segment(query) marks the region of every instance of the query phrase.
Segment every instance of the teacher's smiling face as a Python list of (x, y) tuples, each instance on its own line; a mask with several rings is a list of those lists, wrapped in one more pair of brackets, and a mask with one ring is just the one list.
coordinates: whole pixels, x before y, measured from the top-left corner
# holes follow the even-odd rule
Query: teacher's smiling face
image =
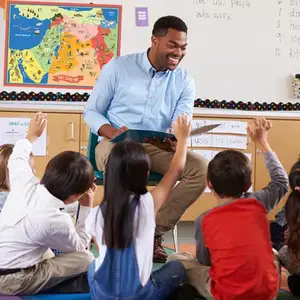
[(170, 27), (165, 35), (153, 35), (151, 41), (152, 39), (152, 45), (151, 50), (153, 57), (152, 57), (154, 61), (152, 62), (157, 71), (170, 70), (174, 70), (178, 65), (185, 55), (187, 46), (187, 33), (183, 31), (178, 31)]

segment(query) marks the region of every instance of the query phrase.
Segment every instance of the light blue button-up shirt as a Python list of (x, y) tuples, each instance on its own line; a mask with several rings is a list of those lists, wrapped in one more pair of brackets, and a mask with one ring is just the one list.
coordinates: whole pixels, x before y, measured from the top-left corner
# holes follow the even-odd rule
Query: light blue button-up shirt
[(173, 121), (184, 112), (192, 117), (195, 95), (195, 87), (194, 82), (188, 75), (184, 69), (177, 68), (173, 71), (156, 72), (150, 63), (146, 52), (142, 53), (132, 54), (115, 58), (105, 65), (101, 71), (95, 86), (89, 98), (84, 111), (84, 118), (86, 123), (90, 126), (93, 133), (97, 134), (100, 127), (105, 124), (110, 124), (117, 129), (126, 125), (129, 129), (152, 130), (165, 132), (170, 129)]

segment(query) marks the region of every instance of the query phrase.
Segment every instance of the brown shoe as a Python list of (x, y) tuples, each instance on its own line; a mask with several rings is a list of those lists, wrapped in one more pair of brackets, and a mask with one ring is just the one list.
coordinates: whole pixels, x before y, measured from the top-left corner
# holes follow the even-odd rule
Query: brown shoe
[(167, 254), (162, 246), (163, 238), (162, 236), (155, 236), (154, 239), (154, 244), (153, 261), (155, 263), (165, 263), (167, 259), (168, 255)]

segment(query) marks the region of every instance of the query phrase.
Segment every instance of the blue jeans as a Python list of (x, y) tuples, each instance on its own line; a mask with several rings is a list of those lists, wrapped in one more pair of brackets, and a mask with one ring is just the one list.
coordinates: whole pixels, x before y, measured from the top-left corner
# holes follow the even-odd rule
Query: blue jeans
[[(186, 275), (185, 269), (182, 263), (178, 261), (172, 261), (167, 263), (160, 269), (152, 273), (151, 277), (149, 281), (151, 281), (146, 286), (149, 284), (149, 294), (145, 295), (147, 300), (165, 299), (169, 297), (185, 279)], [(138, 299), (142, 300), (142, 298)], [(137, 300), (136, 298), (133, 299)]]
[(90, 266), (88, 276), (91, 294), (93, 300), (163, 300), (169, 297), (186, 277), (186, 272), (182, 263), (178, 261), (172, 261), (166, 264), (160, 269), (152, 273), (151, 277), (145, 286), (141, 285), (139, 277), (137, 262), (135, 258), (134, 248), (133, 244), (124, 251), (128, 253), (123, 256), (123, 251), (117, 251), (108, 249), (104, 260), (102, 264), (95, 273), (95, 261)]

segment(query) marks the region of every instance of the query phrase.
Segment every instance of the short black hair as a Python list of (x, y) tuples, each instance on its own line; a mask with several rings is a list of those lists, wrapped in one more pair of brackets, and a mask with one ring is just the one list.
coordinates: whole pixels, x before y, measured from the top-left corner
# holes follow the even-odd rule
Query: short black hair
[(207, 180), (211, 182), (212, 187), (219, 197), (223, 198), (228, 197), (241, 197), (243, 193), (247, 191), (250, 186), (251, 182), (251, 177), (252, 171), (250, 161), (247, 156), (242, 153), (238, 151), (232, 150), (224, 150), (226, 151), (219, 152), (210, 162), (208, 166), (207, 176)]
[(61, 200), (64, 201), (70, 197), (71, 195), (82, 194), (88, 190), (93, 187), (94, 179), (94, 171), (92, 166), (89, 160), (83, 155), (77, 152), (73, 151), (65, 151), (60, 153), (51, 159), (48, 163), (44, 174), (41, 180), (41, 182), (52, 195)]
[(184, 21), (179, 18), (175, 16), (166, 16), (159, 18), (155, 23), (152, 31), (152, 35), (157, 36), (166, 36), (168, 32), (169, 29), (174, 29), (174, 30), (187, 33), (188, 28)]

